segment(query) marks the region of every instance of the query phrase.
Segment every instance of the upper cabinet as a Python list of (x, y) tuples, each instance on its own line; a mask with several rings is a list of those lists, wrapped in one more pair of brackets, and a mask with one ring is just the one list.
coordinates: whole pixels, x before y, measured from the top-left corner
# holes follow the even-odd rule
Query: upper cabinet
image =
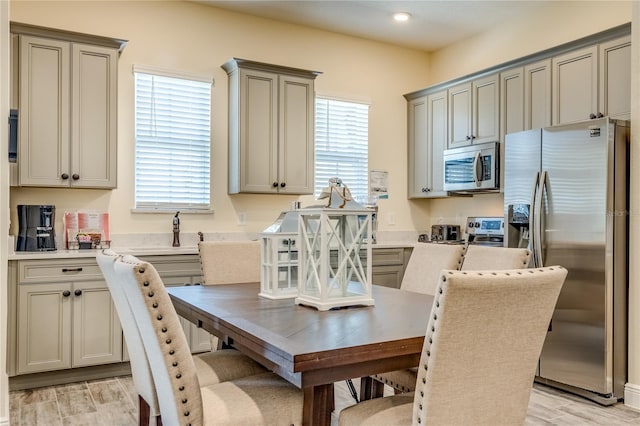
[(449, 125), (449, 131), (448, 148), (452, 148), (488, 142), (494, 142), (499, 140), (499, 77), (497, 73), (492, 75), (454, 86), (448, 89)]
[(625, 37), (607, 42), (591, 46), (553, 58), (552, 63), (552, 105), (553, 117), (552, 124), (563, 124), (585, 120), (592, 118), (607, 116), (628, 119), (630, 115), (630, 73), (631, 51), (630, 37)]
[(117, 64), (118, 52), (124, 45), (123, 41), (64, 32), (19, 24), (12, 24), (13, 50), (12, 55), (14, 76), (12, 100), (19, 112), (19, 133), (17, 170), (12, 183), (21, 186), (96, 188), (116, 188), (116, 174), (117, 122)]
[(314, 187), (314, 141), (315, 101), (314, 80), (320, 72), (277, 66), (235, 58), (222, 65), (229, 77), (229, 193), (265, 193), (312, 194)]

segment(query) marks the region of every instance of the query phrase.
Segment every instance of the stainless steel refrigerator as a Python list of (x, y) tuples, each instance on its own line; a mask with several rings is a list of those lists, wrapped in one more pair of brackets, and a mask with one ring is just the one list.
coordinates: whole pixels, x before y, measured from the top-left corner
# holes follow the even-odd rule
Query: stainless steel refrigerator
[(627, 280), (628, 173), (629, 122), (601, 118), (584, 122), (521, 132), (507, 135), (505, 139), (505, 165), (504, 188), (506, 233), (505, 245), (511, 247), (529, 247), (532, 251), (532, 267), (561, 265), (569, 271), (558, 300), (540, 358), (536, 380), (585, 396), (602, 404), (612, 404), (623, 397), (627, 368)]

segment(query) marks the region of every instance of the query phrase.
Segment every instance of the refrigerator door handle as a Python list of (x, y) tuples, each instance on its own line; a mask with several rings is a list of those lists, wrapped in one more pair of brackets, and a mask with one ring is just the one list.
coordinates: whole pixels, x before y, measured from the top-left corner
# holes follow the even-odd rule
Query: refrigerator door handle
[(530, 207), (530, 227), (529, 231), (530, 239), (530, 248), (532, 252), (533, 262), (533, 267), (538, 267), (537, 253), (535, 249), (536, 245), (536, 235), (535, 231), (536, 227), (536, 220), (537, 216), (535, 206), (539, 186), (540, 172), (536, 172), (534, 180), (531, 198)]
[(543, 198), (547, 180), (547, 172), (543, 171), (540, 176), (538, 187), (538, 192), (536, 200), (535, 199), (536, 204), (534, 209), (535, 211), (534, 232), (535, 236), (534, 252), (536, 260), (536, 267), (543, 267), (544, 265), (542, 250), (542, 224), (541, 219), (543, 214), (542, 211), (542, 200)]
[(480, 152), (477, 152), (474, 159), (473, 166), (473, 175), (475, 179), (477, 187), (478, 185), (478, 188), (481, 184), (482, 179), (484, 175), (483, 165), (481, 161), (481, 157)]

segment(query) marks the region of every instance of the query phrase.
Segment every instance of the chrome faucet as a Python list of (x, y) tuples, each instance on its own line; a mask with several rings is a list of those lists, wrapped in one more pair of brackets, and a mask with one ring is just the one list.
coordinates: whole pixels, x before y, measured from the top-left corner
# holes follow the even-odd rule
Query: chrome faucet
[(175, 247), (179, 247), (180, 245), (179, 237), (180, 229), (180, 220), (178, 216), (180, 212), (178, 210), (175, 215), (173, 219), (173, 242), (172, 246)]

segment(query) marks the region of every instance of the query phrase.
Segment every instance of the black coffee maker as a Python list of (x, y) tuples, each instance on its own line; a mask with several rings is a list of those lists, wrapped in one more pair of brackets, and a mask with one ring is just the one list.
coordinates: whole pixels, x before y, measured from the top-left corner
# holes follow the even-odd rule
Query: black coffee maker
[(17, 205), (19, 227), (16, 251), (52, 251), (56, 250), (54, 223), (55, 223), (55, 206), (49, 205)]

